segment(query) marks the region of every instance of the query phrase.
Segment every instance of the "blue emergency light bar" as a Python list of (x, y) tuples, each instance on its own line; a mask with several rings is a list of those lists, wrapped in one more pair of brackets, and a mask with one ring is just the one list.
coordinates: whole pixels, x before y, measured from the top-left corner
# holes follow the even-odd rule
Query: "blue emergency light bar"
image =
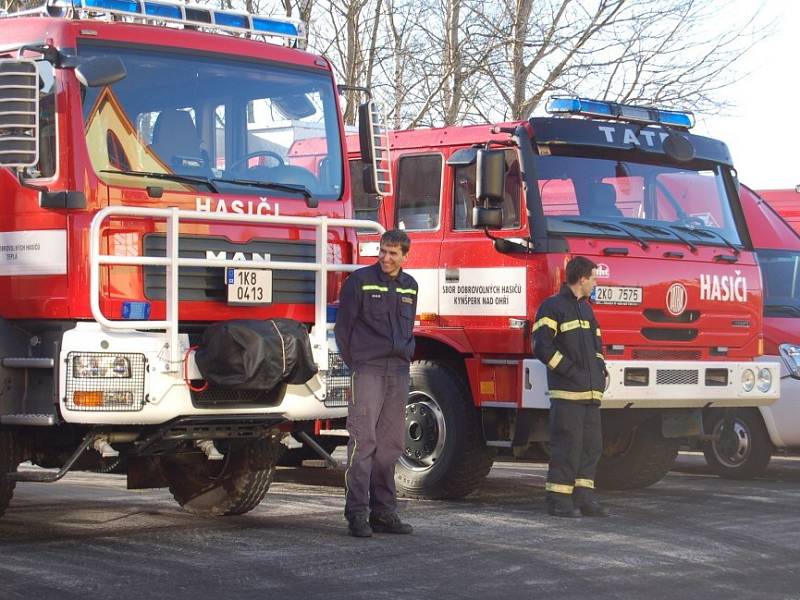
[(305, 28), (302, 21), (283, 17), (263, 16), (238, 11), (213, 9), (207, 6), (191, 5), (161, 0), (48, 0), (44, 6), (2, 16), (8, 17), (39, 14), (54, 16), (74, 16), (89, 17), (97, 15), (116, 15), (137, 20), (165, 22), (200, 28), (206, 30), (220, 30), (232, 33), (283, 38), (293, 41), (305, 40)]
[(607, 101), (595, 100), (573, 97), (553, 97), (548, 102), (546, 109), (549, 114), (569, 114), (648, 124), (659, 124), (688, 130), (694, 126), (694, 116), (692, 112), (675, 111), (623, 104)]

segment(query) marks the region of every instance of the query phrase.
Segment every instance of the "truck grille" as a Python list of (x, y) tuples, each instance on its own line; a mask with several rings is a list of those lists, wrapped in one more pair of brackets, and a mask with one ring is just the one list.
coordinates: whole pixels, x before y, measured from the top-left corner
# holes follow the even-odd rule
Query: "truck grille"
[(666, 341), (685, 342), (694, 340), (698, 334), (698, 329), (670, 328), (664, 328), (646, 327), (641, 329), (642, 335), (646, 338), (653, 341)]
[[(238, 390), (214, 388), (209, 388), (203, 391), (191, 391), (192, 405), (197, 408), (221, 408), (262, 407), (277, 406), (283, 398), (286, 386), (281, 385), (271, 390)], [(203, 382), (195, 381), (194, 385), (199, 385)]]
[(699, 360), (701, 357), (701, 352), (697, 350), (686, 350), (654, 349), (634, 349), (632, 354), (633, 360), (652, 360), (656, 361), (671, 360)]
[[(249, 259), (254, 255), (269, 255), (272, 261), (315, 262), (315, 247), (314, 242), (257, 240), (242, 244), (234, 243), (218, 237), (180, 236), (180, 258), (206, 258), (206, 251), (212, 251), (217, 255), (225, 251), (227, 258), (233, 258), (235, 253), (241, 253)], [(223, 268), (186, 267), (179, 270), (179, 301), (225, 301), (227, 296)], [(313, 304), (315, 291), (314, 272), (274, 270), (272, 283), (273, 303)], [(144, 266), (144, 296), (151, 300), (165, 300), (165, 268), (157, 266)], [(146, 234), (143, 243), (145, 256), (164, 257), (166, 252), (166, 238), (164, 234)], [(242, 261), (242, 267), (253, 266), (259, 264)]]
[(696, 385), (699, 380), (699, 374), (697, 369), (656, 369), (656, 381), (658, 385)]

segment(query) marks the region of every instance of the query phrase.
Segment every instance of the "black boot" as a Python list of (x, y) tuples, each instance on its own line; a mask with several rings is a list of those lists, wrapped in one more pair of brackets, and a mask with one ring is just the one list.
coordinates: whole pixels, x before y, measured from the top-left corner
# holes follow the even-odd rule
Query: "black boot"
[(575, 488), (573, 496), (574, 505), (578, 507), (582, 515), (590, 517), (608, 517), (610, 514), (608, 509), (598, 502), (594, 495), (593, 489), (588, 488), (580, 488)]
[(348, 532), (351, 536), (364, 538), (372, 536), (373, 531), (369, 523), (368, 523), (366, 515), (361, 514), (348, 518)]
[(581, 512), (573, 506), (572, 496), (566, 494), (551, 492), (547, 492), (545, 502), (546, 509), (549, 515), (558, 517), (577, 518), (581, 516)]
[(394, 513), (383, 515), (378, 515), (374, 513), (370, 515), (369, 522), (374, 532), (378, 533), (411, 534), (414, 528), (410, 525), (401, 521), (398, 515)]

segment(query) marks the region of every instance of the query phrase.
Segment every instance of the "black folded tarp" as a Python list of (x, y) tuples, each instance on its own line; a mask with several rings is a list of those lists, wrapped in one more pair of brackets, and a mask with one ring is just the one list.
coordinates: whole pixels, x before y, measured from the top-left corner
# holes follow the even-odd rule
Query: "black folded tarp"
[(290, 319), (272, 319), (267, 321), (253, 320), (237, 320), (215, 323), (204, 331), (201, 344), (195, 355), (196, 363), (204, 379), (213, 387), (231, 389), (249, 389), (270, 390), (282, 383), (297, 384), (306, 382), (319, 370), (313, 359), (308, 332), (303, 324)]

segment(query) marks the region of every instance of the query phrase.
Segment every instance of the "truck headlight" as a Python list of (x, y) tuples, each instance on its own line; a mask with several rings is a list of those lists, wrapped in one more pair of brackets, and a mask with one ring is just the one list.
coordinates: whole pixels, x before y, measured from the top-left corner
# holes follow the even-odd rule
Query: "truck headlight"
[(77, 354), (73, 356), (72, 365), (72, 376), (77, 379), (98, 378), (131, 378), (131, 368), (129, 359), (125, 357), (112, 354), (86, 353), (88, 354)]
[(67, 410), (84, 411), (137, 411), (143, 409), (145, 402), (145, 383), (147, 367), (145, 355), (138, 353), (68, 352), (66, 360), (65, 387), (63, 401)]
[(772, 375), (769, 369), (765, 368), (760, 368), (758, 372), (757, 382), (756, 385), (758, 390), (763, 393), (767, 392), (771, 388), (772, 384)]
[(796, 379), (800, 379), (800, 346), (792, 344), (781, 344), (779, 347), (779, 351), (790, 375)]
[(741, 381), (742, 389), (746, 392), (752, 391), (755, 385), (756, 379), (754, 371), (751, 369), (746, 369), (742, 372)]

